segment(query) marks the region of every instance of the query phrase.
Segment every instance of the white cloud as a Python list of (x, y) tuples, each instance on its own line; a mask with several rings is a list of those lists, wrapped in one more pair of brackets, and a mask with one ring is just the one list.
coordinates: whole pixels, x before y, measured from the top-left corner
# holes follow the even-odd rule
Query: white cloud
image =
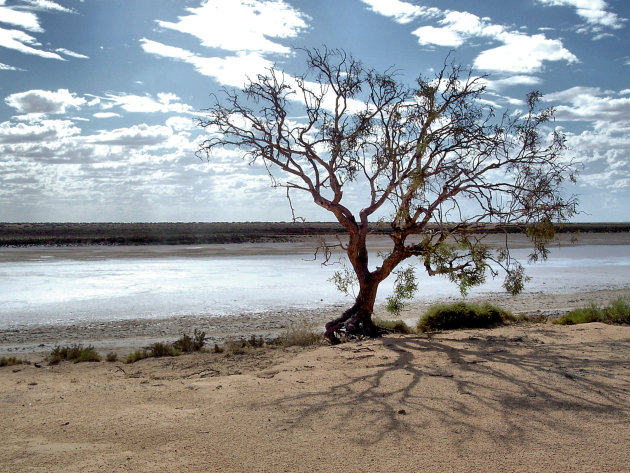
[(471, 39), (484, 38), (488, 40), (504, 43), (500, 46), (482, 51), (477, 57), (474, 62), (475, 67), (490, 71), (502, 71), (514, 74), (530, 74), (538, 71), (542, 68), (545, 61), (557, 61), (578, 62), (577, 57), (563, 46), (561, 41), (546, 38), (544, 34), (529, 35), (516, 31), (511, 31), (501, 25), (493, 24), (489, 18), (482, 18), (468, 12), (446, 10), (440, 14), (444, 17), (438, 21), (438, 26), (422, 26), (412, 32), (418, 39), (419, 44), (452, 47), (458, 47)]
[(575, 8), (577, 15), (584, 19), (587, 23), (588, 27), (578, 29), (579, 32), (600, 32), (603, 27), (615, 29), (620, 29), (624, 27), (624, 24), (627, 20), (608, 10), (608, 5), (606, 1), (602, 0), (538, 0), (538, 2), (548, 6), (562, 6)]
[(89, 59), (89, 57), (85, 55), (63, 48), (57, 48), (55, 51), (64, 55), (76, 58), (83, 59)]
[(121, 115), (117, 113), (111, 112), (98, 112), (93, 114), (93, 116), (96, 118), (102, 118), (100, 119), (111, 118), (120, 117)]
[(428, 8), (415, 5), (399, 0), (361, 0), (370, 7), (370, 10), (384, 16), (391, 17), (397, 22), (401, 24), (405, 24), (410, 22), (419, 17), (426, 16), (434, 16), (439, 14), (439, 9), (435, 8)]
[(483, 81), (488, 89), (498, 90), (502, 90), (507, 87), (518, 86), (534, 86), (539, 84), (542, 82), (540, 78), (535, 76), (527, 75), (514, 75), (503, 78), (493, 80), (489, 79), (484, 79)]
[(626, 97), (623, 90), (620, 92), (606, 91), (596, 87), (575, 87), (546, 95), (543, 99), (549, 102), (561, 102), (555, 106), (557, 119), (572, 121), (587, 121), (592, 122), (595, 128), (612, 132), (621, 131), (630, 132), (630, 97)]
[(219, 48), (230, 51), (251, 51), (286, 54), (290, 52), (289, 48), (268, 38), (293, 38), (308, 26), (306, 22), (309, 18), (282, 0), (209, 0), (199, 7), (187, 9), (188, 15), (179, 17), (177, 22), (158, 21), (159, 26), (195, 36), (201, 40), (201, 44), (208, 47)]
[(246, 52), (242, 51), (233, 56), (221, 57), (203, 57), (186, 50), (143, 38), (141, 41), (143, 49), (147, 52), (156, 55), (182, 61), (193, 65), (198, 72), (204, 75), (215, 78), (221, 84), (238, 87), (242, 87), (246, 81), (247, 77), (253, 78), (258, 74), (264, 73), (273, 66), (273, 63), (264, 58), (257, 52)]
[(15, 108), (18, 112), (28, 114), (38, 114), (65, 113), (66, 109), (71, 108), (78, 108), (87, 102), (85, 99), (77, 96), (66, 89), (58, 89), (57, 91), (35, 90), (12, 94), (5, 98), (5, 102), (11, 107)]
[[(73, 136), (79, 135), (80, 131), (70, 120), (43, 120), (30, 123), (20, 123), (4, 122), (0, 123), (0, 144), (7, 145), (11, 145), (29, 143), (53, 142)], [(0, 148), (3, 152), (3, 155), (7, 155), (7, 150)]]
[(0, 6), (0, 23), (9, 24), (13, 26), (17, 26), (30, 31), (40, 33), (44, 31), (41, 27), (37, 15), (31, 12), (27, 11), (16, 10), (10, 7)]
[(22, 2), (28, 5), (32, 8), (36, 10), (54, 11), (66, 13), (74, 13), (74, 10), (65, 7), (57, 3), (50, 0), (22, 0)]
[(166, 113), (193, 113), (192, 107), (186, 104), (180, 102), (179, 97), (171, 93), (157, 93), (157, 99), (148, 94), (143, 96), (128, 94), (120, 94), (120, 95), (109, 93), (104, 97), (100, 97), (100, 103), (104, 110), (110, 109), (114, 107), (121, 107), (125, 112), (140, 113), (153, 113), (157, 112)]
[(483, 51), (475, 60), (474, 65), (480, 69), (492, 71), (507, 71), (519, 74), (530, 74), (541, 70), (545, 61), (565, 61), (569, 63), (579, 62), (578, 58), (563, 46), (560, 40), (547, 39), (544, 35), (539, 34), (531, 36), (518, 33), (503, 33), (497, 37), (505, 45)]
[(4, 47), (10, 49), (26, 54), (36, 55), (45, 58), (64, 60), (61, 56), (55, 53), (38, 49), (42, 45), (34, 37), (20, 30), (0, 28), (0, 47)]
[(141, 147), (162, 145), (168, 142), (172, 135), (172, 128), (165, 126), (151, 126), (144, 124), (123, 128), (103, 131), (95, 135), (87, 136), (82, 139), (89, 143), (113, 145), (111, 146)]
[(9, 65), (2, 63), (0, 63), (0, 71), (23, 71), (23, 69), (19, 68)]

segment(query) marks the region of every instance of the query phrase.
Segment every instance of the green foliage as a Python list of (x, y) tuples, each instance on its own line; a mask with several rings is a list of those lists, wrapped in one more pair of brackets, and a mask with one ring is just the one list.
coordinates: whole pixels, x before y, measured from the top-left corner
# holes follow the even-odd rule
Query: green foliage
[(480, 305), (461, 302), (435, 305), (430, 308), (420, 320), (417, 327), (419, 332), (426, 332), (438, 330), (443, 330), (467, 328), (482, 328), (491, 327), (504, 324), (506, 322), (515, 320), (514, 316), (509, 312), (491, 305), (487, 304)]
[(585, 323), (598, 322), (613, 324), (630, 324), (630, 303), (625, 299), (620, 297), (612, 302), (607, 307), (601, 308), (595, 304), (591, 304), (589, 307), (576, 309), (553, 321), (554, 323), (564, 325), (569, 325)]
[(355, 288), (358, 284), (358, 279), (356, 273), (349, 267), (344, 265), (343, 269), (334, 272), (332, 277), (327, 280), (330, 282), (332, 282), (338, 291), (348, 296), (356, 297), (355, 292)]
[(203, 347), (205, 343), (205, 332), (199, 331), (196, 328), (192, 337), (191, 337), (185, 333), (181, 338), (177, 340), (173, 343), (173, 347), (178, 350), (184, 353), (188, 353), (200, 351)]
[(149, 356), (156, 357), (175, 356), (179, 356), (182, 352), (170, 344), (163, 343), (159, 342), (156, 342), (149, 347)]
[(373, 319), (373, 323), (378, 327), (388, 332), (394, 333), (411, 334), (415, 331), (410, 327), (402, 320), (393, 320)]
[(406, 301), (412, 300), (418, 286), (413, 266), (408, 266), (407, 268), (396, 271), (396, 279), (394, 285), (394, 291), (392, 295), (386, 298), (386, 310), (396, 316), (398, 316), (404, 307)]
[(93, 346), (84, 347), (80, 344), (77, 344), (69, 346), (56, 346), (48, 356), (47, 360), (51, 366), (59, 363), (62, 361), (74, 361), (75, 363), (84, 362), (97, 362), (101, 361), (101, 357), (97, 353)]
[(30, 362), (11, 356), (13, 357), (4, 357), (0, 358), (0, 367), (20, 365), (23, 364), (30, 364)]
[(129, 364), (149, 357), (150, 353), (145, 349), (138, 349), (128, 355), (125, 361), (125, 363)]
[(447, 275), (450, 281), (458, 285), (460, 292), (463, 297), (467, 296), (471, 288), (483, 284), (486, 280), (485, 272), (488, 267), (487, 261), (489, 256), (489, 251), (488, 247), (478, 244), (474, 244), (467, 239), (455, 244), (451, 244), (443, 242), (434, 247), (425, 257), (425, 267), (434, 267), (433, 272), (437, 274)]

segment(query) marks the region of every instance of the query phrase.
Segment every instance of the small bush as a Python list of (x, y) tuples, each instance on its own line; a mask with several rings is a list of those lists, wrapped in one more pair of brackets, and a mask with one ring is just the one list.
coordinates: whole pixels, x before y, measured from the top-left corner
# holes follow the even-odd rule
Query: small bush
[(109, 362), (114, 362), (118, 361), (118, 354), (114, 352), (109, 352), (106, 356), (106, 361)]
[(20, 365), (23, 364), (30, 364), (30, 362), (11, 356), (13, 357), (4, 357), (0, 358), (0, 367)]
[(92, 346), (82, 349), (79, 353), (76, 359), (74, 359), (74, 363), (85, 362), (100, 362), (101, 358)]
[(276, 341), (277, 344), (285, 347), (294, 346), (309, 346), (317, 344), (322, 340), (322, 335), (313, 331), (310, 327), (304, 327), (294, 326), (288, 328), (285, 332), (281, 334)]
[(189, 353), (194, 352), (201, 351), (205, 343), (205, 332), (201, 332), (196, 329), (194, 331), (193, 337), (188, 336), (190, 335), (185, 334), (179, 339), (173, 343), (173, 347), (180, 351), (184, 353)]
[(589, 307), (576, 309), (553, 321), (554, 323), (564, 325), (569, 325), (596, 322), (602, 322), (612, 324), (630, 324), (630, 304), (623, 298), (618, 298), (612, 302), (609, 306), (602, 308), (593, 303)]
[(437, 330), (443, 330), (467, 328), (483, 328), (501, 325), (506, 322), (515, 320), (515, 317), (507, 311), (488, 304), (481, 305), (460, 302), (451, 304), (440, 304), (431, 307), (420, 320), (417, 327), (419, 332), (427, 332)]
[(125, 361), (128, 364), (133, 363), (142, 359), (144, 359), (150, 356), (147, 350), (143, 349), (141, 350), (137, 350), (133, 352), (128, 355)]
[(80, 344), (77, 344), (69, 346), (56, 346), (46, 359), (51, 366), (59, 363), (62, 361), (74, 361), (75, 363), (84, 362), (96, 362), (101, 361), (101, 357), (97, 353), (93, 346), (84, 347)]
[(236, 355), (241, 354), (245, 354), (248, 349), (248, 342), (244, 339), (228, 339), (225, 343), (223, 348), (226, 353)]
[(386, 331), (391, 333), (395, 333), (410, 334), (414, 332), (412, 328), (407, 325), (404, 321), (400, 320), (390, 320), (374, 319), (373, 321), (376, 326)]
[(154, 357), (177, 356), (181, 355), (181, 351), (173, 347), (172, 345), (159, 342), (156, 342), (149, 347), (149, 352), (148, 356)]

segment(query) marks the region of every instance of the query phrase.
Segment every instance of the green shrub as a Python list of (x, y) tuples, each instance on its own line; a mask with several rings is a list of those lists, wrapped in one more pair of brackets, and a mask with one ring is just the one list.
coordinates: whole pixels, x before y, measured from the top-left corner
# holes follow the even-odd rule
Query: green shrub
[(374, 319), (373, 321), (376, 326), (383, 329), (388, 332), (392, 333), (396, 333), (409, 334), (414, 333), (413, 329), (407, 325), (404, 321), (400, 320), (392, 320)]
[(75, 363), (84, 362), (96, 362), (101, 361), (101, 357), (97, 353), (93, 346), (84, 347), (80, 344), (74, 344), (76, 345), (64, 346), (56, 346), (46, 359), (51, 366), (59, 363), (62, 361), (74, 361)]
[(595, 304), (591, 304), (588, 308), (578, 308), (553, 321), (554, 323), (564, 325), (569, 325), (596, 322), (602, 322), (612, 324), (630, 324), (630, 305), (627, 300), (621, 297), (611, 302), (607, 307), (601, 308)]
[(87, 348), (83, 348), (79, 353), (76, 359), (74, 359), (74, 363), (85, 362), (100, 362), (101, 358), (92, 346), (88, 346)]
[(181, 353), (181, 351), (173, 347), (172, 345), (159, 342), (156, 342), (149, 347), (149, 356), (156, 357), (175, 356), (179, 356)]
[(150, 356), (146, 349), (140, 349), (133, 352), (128, 355), (125, 361), (128, 364), (133, 363), (142, 359), (144, 359)]
[(418, 324), (418, 331), (423, 332), (438, 330), (443, 330), (467, 328), (483, 328), (496, 326), (515, 319), (513, 315), (507, 311), (488, 304), (479, 305), (462, 302), (435, 305), (431, 307), (420, 320)]
[(185, 333), (181, 338), (177, 340), (173, 343), (173, 347), (178, 350), (184, 353), (189, 353), (194, 352), (201, 351), (205, 343), (205, 332), (202, 332), (195, 329), (192, 337), (191, 337)]
[(0, 358), (0, 367), (20, 365), (23, 364), (30, 364), (30, 362), (11, 356), (13, 357), (4, 357)]

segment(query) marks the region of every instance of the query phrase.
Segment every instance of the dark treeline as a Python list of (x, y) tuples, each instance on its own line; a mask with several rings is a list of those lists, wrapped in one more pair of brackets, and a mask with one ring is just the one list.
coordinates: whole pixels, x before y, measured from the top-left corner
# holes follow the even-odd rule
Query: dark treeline
[[(83, 245), (163, 245), (262, 242), (275, 242), (290, 241), (303, 236), (313, 236), (345, 233), (345, 229), (336, 223), (323, 222), (290, 223), (274, 222), (216, 223), (0, 223), (0, 246), (23, 246), (46, 245), (52, 246)], [(562, 225), (557, 231), (574, 233), (585, 232), (630, 232), (630, 223), (574, 223)], [(496, 232), (520, 233), (524, 231), (524, 226), (511, 226), (507, 228), (494, 226)], [(386, 224), (373, 223), (370, 228), (371, 234), (386, 233)]]

